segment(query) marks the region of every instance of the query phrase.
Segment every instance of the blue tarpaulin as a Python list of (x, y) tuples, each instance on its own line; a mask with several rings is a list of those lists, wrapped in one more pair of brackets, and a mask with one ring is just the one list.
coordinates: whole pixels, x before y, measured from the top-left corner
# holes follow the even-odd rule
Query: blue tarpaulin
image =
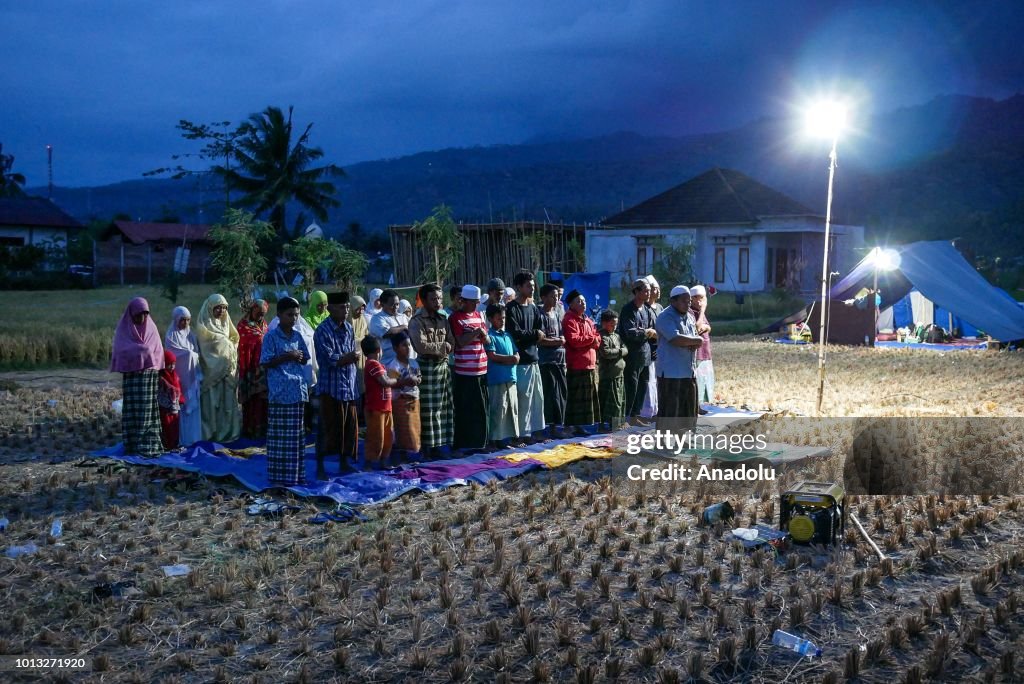
[[(609, 308), (610, 284), (610, 272), (605, 271), (596, 273), (578, 273), (568, 276), (564, 283), (565, 287), (563, 297), (573, 290), (577, 290), (586, 298), (588, 310), (597, 306), (602, 310)], [(617, 302), (619, 306), (625, 302)]]

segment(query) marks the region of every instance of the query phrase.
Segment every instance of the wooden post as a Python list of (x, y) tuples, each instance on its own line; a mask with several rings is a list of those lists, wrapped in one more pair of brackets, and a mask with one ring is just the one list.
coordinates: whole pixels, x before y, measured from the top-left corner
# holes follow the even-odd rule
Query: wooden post
[(120, 246), (120, 264), (119, 268), (120, 274), (120, 285), (124, 286), (124, 266), (125, 262), (124, 247), (124, 241), (121, 237)]
[(147, 285), (152, 285), (152, 247), (151, 243), (147, 243)]

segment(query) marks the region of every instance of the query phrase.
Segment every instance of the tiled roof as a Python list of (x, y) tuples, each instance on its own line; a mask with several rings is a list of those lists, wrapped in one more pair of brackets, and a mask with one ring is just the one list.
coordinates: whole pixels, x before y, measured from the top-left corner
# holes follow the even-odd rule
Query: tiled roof
[(185, 239), (191, 242), (205, 241), (211, 226), (206, 224), (152, 223), (117, 220), (113, 222), (114, 227), (119, 231), (131, 242), (135, 244), (143, 244), (147, 242), (170, 241), (181, 241)]
[(0, 199), (0, 225), (10, 226), (43, 227), (79, 229), (83, 227), (80, 223), (48, 199), (37, 197), (6, 197)]
[(603, 220), (602, 224), (610, 227), (648, 225), (686, 225), (751, 224), (766, 216), (804, 216), (817, 215), (812, 210), (793, 199), (756, 181), (738, 171), (714, 168), (639, 204)]

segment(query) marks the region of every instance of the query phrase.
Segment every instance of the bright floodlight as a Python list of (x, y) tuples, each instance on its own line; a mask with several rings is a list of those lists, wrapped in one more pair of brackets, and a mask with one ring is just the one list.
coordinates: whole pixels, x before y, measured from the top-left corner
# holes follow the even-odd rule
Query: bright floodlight
[(871, 251), (870, 260), (877, 270), (882, 271), (888, 271), (896, 269), (900, 266), (901, 260), (900, 254), (896, 251), (891, 249), (877, 247)]
[(815, 137), (824, 138), (834, 141), (844, 129), (847, 115), (845, 106), (838, 102), (832, 101), (821, 101), (812, 105), (806, 115), (806, 126), (809, 134)]

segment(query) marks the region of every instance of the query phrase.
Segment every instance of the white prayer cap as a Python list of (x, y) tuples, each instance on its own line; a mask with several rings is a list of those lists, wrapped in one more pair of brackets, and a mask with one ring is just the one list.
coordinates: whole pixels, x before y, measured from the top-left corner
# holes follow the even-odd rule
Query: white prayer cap
[(653, 275), (647, 275), (645, 279), (646, 279), (648, 283), (651, 288), (660, 288), (659, 284)]
[(706, 297), (706, 288), (702, 285), (697, 285), (690, 289), (690, 293), (691, 297), (702, 296)]
[(463, 286), (461, 296), (463, 299), (474, 300), (480, 300), (481, 296), (481, 291), (479, 287), (467, 284)]
[(678, 285), (673, 287), (670, 293), (670, 298), (674, 298), (680, 295), (685, 294), (689, 296), (690, 292), (689, 288), (683, 285)]

